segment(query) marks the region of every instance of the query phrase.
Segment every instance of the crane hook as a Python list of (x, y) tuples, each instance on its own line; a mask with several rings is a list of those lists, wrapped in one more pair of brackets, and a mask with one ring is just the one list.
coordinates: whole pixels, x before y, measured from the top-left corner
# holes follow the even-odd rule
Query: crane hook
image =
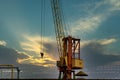
[(44, 56), (44, 53), (42, 52), (40, 52), (41, 58), (45, 57)]

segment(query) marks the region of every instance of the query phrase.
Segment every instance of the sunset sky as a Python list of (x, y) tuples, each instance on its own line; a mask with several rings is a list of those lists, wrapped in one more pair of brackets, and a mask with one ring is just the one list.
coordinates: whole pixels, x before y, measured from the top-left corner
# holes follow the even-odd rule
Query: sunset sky
[[(52, 11), (51, 7), (50, 0), (44, 0), (45, 5), (42, 11), (43, 0), (0, 0), (0, 64), (13, 64), (14, 66), (18, 66), (21, 70), (20, 74), (20, 78), (57, 78), (58, 76), (58, 70), (56, 66), (56, 60), (59, 60), (57, 50), (55, 34), (54, 27)], [(64, 16), (64, 20), (67, 27), (67, 29), (65, 29), (65, 34), (68, 35), (68, 34), (74, 37), (80, 38), (81, 40), (81, 57), (84, 61), (84, 67), (83, 71), (86, 72), (89, 76), (85, 78), (105, 78), (120, 79), (120, 48), (119, 50), (120, 44), (120, 0), (60, 0), (61, 2), (63, 12)], [(11, 73), (0, 70), (1, 76), (0, 74), (0, 78), (4, 78)], [(42, 59), (39, 52), (43, 52), (41, 48), (45, 49), (44, 50), (44, 58)], [(43, 38), (44, 40), (43, 44), (40, 43)], [(44, 11), (45, 19), (43, 16), (43, 11)], [(45, 21), (40, 21), (44, 18)], [(42, 38), (41, 37), (41, 32), (42, 34)], [(41, 18), (41, 14), (42, 12), (42, 16)], [(42, 24), (41, 26), (41, 22), (43, 22)], [(40, 30), (43, 29), (45, 30)]]

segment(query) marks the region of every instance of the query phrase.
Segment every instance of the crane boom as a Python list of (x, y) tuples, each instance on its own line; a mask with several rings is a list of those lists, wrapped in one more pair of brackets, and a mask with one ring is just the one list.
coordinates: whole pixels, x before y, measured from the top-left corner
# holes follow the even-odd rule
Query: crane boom
[(65, 36), (63, 27), (62, 16), (61, 10), (59, 2), (59, 0), (51, 0), (52, 11), (53, 15), (54, 23), (55, 30), (57, 43), (58, 51), (60, 57), (63, 56), (63, 49), (62, 40)]

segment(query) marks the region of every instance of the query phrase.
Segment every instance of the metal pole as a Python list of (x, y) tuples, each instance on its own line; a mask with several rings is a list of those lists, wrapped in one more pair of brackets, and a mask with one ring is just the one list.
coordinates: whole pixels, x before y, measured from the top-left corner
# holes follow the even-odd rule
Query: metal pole
[(73, 79), (75, 80), (75, 71), (73, 71)]
[(60, 80), (61, 78), (61, 71), (59, 71), (59, 78), (58, 79)]
[(19, 79), (19, 75), (20, 71), (18, 67), (17, 69), (17, 79)]
[(11, 78), (12, 80), (14, 76), (13, 75), (13, 65), (8, 65), (11, 66)]

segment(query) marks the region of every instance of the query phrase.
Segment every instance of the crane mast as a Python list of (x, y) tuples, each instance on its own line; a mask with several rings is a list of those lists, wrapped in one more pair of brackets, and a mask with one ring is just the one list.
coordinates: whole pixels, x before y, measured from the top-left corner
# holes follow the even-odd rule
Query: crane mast
[[(57, 44), (58, 49), (59, 57), (60, 58), (58, 62), (57, 60), (57, 66), (59, 69), (59, 79), (63, 79), (64, 80), (68, 79), (72, 79), (72, 74), (73, 72), (73, 76), (75, 79), (74, 75), (75, 77), (75, 71), (73, 70), (78, 69), (82, 69), (83, 67), (83, 63), (81, 59), (80, 58), (80, 39), (71, 37), (72, 36), (65, 37), (64, 30), (64, 28), (62, 20), (62, 13), (59, 0), (51, 0), (52, 13), (53, 13), (54, 24), (56, 36)], [(63, 75), (60, 74), (64, 73), (63, 74)]]

